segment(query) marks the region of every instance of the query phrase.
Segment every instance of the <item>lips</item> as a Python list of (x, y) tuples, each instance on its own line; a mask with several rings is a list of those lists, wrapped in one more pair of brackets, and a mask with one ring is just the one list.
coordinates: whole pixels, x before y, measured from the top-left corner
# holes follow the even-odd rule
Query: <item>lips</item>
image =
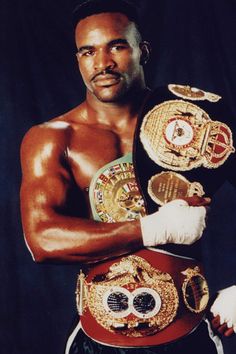
[(119, 83), (121, 78), (120, 75), (116, 74), (103, 74), (105, 75), (100, 74), (102, 75), (97, 75), (93, 80), (93, 81), (96, 85), (97, 86), (101, 87), (106, 86), (110, 86), (115, 85)]

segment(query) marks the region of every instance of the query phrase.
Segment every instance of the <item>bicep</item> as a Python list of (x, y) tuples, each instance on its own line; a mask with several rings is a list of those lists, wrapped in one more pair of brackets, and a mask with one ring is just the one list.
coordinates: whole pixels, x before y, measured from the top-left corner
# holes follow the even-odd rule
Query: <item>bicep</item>
[(56, 138), (50, 140), (48, 136), (41, 136), (41, 140), (38, 139), (39, 131), (36, 135), (34, 131), (23, 140), (21, 151), (22, 181), (20, 198), (21, 200), (21, 206), (22, 220), (24, 229), (31, 230), (36, 227), (41, 223), (51, 218), (56, 211), (63, 208), (66, 203), (67, 195), (71, 180), (70, 174), (66, 167), (65, 160), (66, 157), (61, 144), (57, 144), (58, 142)]
[(51, 216), (55, 212), (61, 208), (63, 208), (66, 203), (66, 198), (68, 187), (68, 183), (64, 181), (60, 175), (54, 174), (45, 175), (45, 177), (37, 178), (34, 180), (25, 178), (24, 177), (22, 181), (20, 197), (21, 201), (22, 216), (26, 216), (32, 220), (36, 214), (41, 217), (42, 220)]

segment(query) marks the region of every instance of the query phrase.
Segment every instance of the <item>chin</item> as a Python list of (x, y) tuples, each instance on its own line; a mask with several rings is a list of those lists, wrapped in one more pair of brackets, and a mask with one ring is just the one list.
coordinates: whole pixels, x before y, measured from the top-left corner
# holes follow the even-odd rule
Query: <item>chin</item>
[(99, 92), (94, 92), (95, 95), (98, 100), (102, 102), (108, 103), (112, 103), (116, 102), (123, 101), (127, 94), (127, 90), (121, 90), (115, 91), (107, 89)]

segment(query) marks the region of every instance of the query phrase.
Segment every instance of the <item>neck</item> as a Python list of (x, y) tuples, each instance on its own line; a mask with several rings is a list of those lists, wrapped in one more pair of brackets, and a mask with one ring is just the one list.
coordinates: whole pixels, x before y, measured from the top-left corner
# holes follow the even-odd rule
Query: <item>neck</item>
[(122, 124), (122, 122), (131, 120), (134, 118), (136, 118), (139, 111), (147, 94), (150, 91), (145, 85), (137, 90), (133, 90), (132, 93), (127, 94), (124, 99), (117, 102), (104, 102), (100, 101), (93, 95), (89, 92), (87, 92), (86, 103), (88, 115), (93, 117), (99, 123), (111, 126)]

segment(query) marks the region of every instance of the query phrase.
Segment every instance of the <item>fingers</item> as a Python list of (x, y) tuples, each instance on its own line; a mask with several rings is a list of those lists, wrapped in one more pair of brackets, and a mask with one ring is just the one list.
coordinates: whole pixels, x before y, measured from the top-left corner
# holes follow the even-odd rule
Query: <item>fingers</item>
[(229, 337), (234, 334), (234, 331), (232, 327), (228, 329), (227, 327), (227, 329), (224, 333), (225, 338), (226, 337)]
[(213, 329), (217, 329), (220, 325), (220, 319), (219, 315), (216, 316), (212, 318), (214, 319), (211, 319), (211, 324)]
[(218, 327), (217, 330), (219, 334), (220, 332), (221, 336), (222, 334), (223, 336), (228, 328), (225, 322), (224, 324)]
[(181, 199), (185, 200), (189, 205), (190, 206), (206, 206), (210, 204), (211, 200), (210, 198), (206, 197), (200, 197), (196, 195), (194, 195), (190, 197), (185, 197)]
[(226, 323), (220, 324), (220, 317), (221, 316), (217, 315), (211, 321), (212, 328), (217, 332), (222, 335), (226, 337), (228, 337), (235, 333), (234, 332), (233, 327), (229, 328), (228, 328)]

